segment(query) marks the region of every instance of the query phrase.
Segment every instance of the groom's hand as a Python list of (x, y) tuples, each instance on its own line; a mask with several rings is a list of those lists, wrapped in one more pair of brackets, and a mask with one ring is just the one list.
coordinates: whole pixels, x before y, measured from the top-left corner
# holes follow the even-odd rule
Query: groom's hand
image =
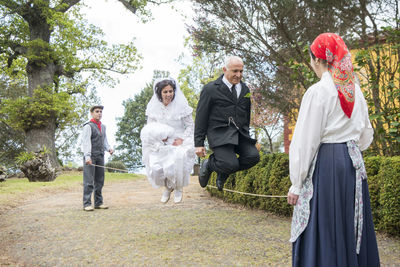
[(204, 157), (206, 156), (206, 152), (205, 147), (198, 147), (194, 148), (196, 149), (196, 155), (199, 157)]

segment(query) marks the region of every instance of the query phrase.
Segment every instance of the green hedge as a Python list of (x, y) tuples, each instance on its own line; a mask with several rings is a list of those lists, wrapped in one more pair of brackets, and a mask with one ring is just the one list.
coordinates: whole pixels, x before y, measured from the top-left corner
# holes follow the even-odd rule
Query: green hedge
[(374, 222), (377, 229), (389, 234), (400, 236), (400, 157), (382, 158), (378, 174), (374, 182), (377, 183), (371, 188), (379, 188), (373, 193), (379, 196), (375, 200), (374, 206), (377, 206), (379, 212), (377, 218), (374, 218)]
[[(115, 173), (123, 173), (127, 171), (127, 167), (126, 166), (122, 161), (114, 160), (113, 161), (109, 161), (105, 166), (110, 168), (106, 169), (108, 172)], [(112, 168), (114, 169), (109, 169)], [(118, 169), (120, 170), (115, 170)]]
[[(400, 157), (384, 157), (377, 156), (365, 158), (365, 165), (367, 170), (372, 212), (375, 226), (377, 230), (396, 236), (400, 236)], [(225, 184), (225, 188), (242, 192), (267, 195), (275, 195), (286, 196), (291, 183), (289, 177), (289, 160), (287, 154), (279, 153), (274, 154), (262, 154), (259, 163), (251, 169), (230, 175)], [(253, 196), (249, 196), (225, 191), (221, 192), (208, 186), (207, 190), (213, 195), (224, 199), (224, 201), (241, 204), (250, 207), (269, 211), (279, 215), (287, 216), (291, 216), (292, 212), (292, 207), (287, 204), (286, 198), (266, 198)], [(209, 185), (215, 185), (216, 174), (214, 172), (210, 179)]]

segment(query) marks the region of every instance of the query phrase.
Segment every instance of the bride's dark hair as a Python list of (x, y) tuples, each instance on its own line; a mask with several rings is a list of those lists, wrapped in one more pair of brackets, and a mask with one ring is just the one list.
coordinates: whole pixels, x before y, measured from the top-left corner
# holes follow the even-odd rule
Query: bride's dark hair
[(172, 101), (175, 97), (176, 85), (174, 81), (172, 80), (166, 79), (159, 82), (155, 85), (155, 92), (160, 102), (161, 101), (162, 103), (162, 89), (169, 85), (173, 88), (174, 92), (174, 95)]

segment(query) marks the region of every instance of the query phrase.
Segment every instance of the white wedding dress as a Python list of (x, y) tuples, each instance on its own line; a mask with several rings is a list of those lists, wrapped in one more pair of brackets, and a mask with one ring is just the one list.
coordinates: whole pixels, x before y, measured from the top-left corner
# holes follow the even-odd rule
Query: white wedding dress
[[(146, 171), (148, 179), (152, 186), (156, 188), (165, 186), (172, 189), (181, 189), (189, 184), (190, 175), (196, 158), (194, 146), (194, 125), (192, 117), (192, 110), (188, 105), (183, 93), (177, 88), (175, 92), (175, 98), (170, 104), (166, 106), (159, 101), (154, 94), (146, 109), (147, 123), (143, 128), (140, 135), (142, 142), (142, 160), (146, 167)], [(177, 137), (183, 139), (182, 145), (174, 146), (172, 144)]]

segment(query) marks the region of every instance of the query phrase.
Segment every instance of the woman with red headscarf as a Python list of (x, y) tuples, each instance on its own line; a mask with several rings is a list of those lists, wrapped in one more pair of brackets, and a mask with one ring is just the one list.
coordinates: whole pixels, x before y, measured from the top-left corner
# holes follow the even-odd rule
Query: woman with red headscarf
[(366, 102), (359, 86), (355, 81), (350, 53), (341, 37), (332, 33), (323, 33), (316, 38), (310, 47), (311, 65), (320, 80), (309, 88), (303, 96), (289, 153), (290, 177), (292, 184), (288, 193), (288, 203), (294, 206), (290, 241), (293, 242), (292, 261), (294, 266), (379, 266), (379, 256), (372, 219), (366, 173), (361, 151), (366, 150), (373, 140), (373, 130), (369, 120)]

